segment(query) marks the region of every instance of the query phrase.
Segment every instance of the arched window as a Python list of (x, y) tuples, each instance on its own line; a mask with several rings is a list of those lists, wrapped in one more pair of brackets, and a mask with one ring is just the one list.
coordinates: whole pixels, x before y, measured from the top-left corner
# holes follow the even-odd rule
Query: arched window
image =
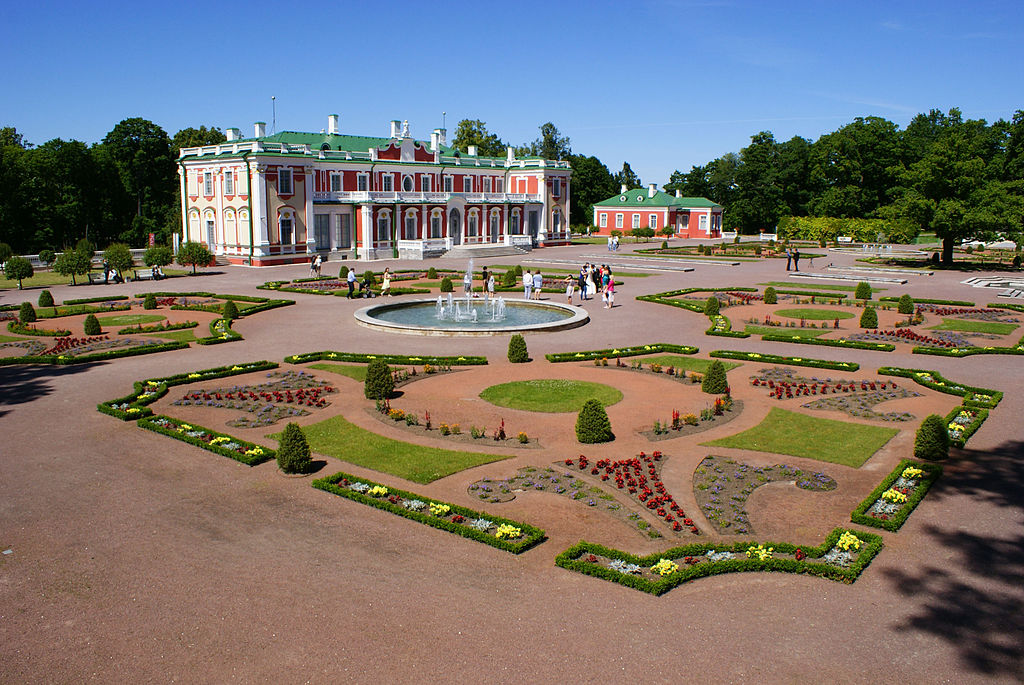
[(229, 242), (238, 243), (237, 235), (236, 215), (233, 209), (227, 208), (224, 213), (224, 239), (225, 243)]
[(402, 186), (403, 192), (412, 192), (414, 188), (414, 183), (412, 177), (408, 175), (403, 177)]
[(521, 215), (519, 208), (512, 211), (510, 222), (510, 233), (514, 235), (521, 235), (522, 232)]
[(391, 211), (387, 209), (379, 211), (376, 226), (376, 230), (375, 239), (378, 243), (383, 242), (389, 242), (391, 233)]
[(443, 210), (436, 208), (431, 212), (430, 219), (430, 229), (429, 238), (439, 238), (443, 237), (442, 223), (443, 219)]
[(498, 242), (500, 238), (500, 210), (494, 208), (490, 213), (490, 231), (489, 238), (491, 242)]
[(216, 244), (216, 215), (212, 209), (206, 209), (203, 215), (203, 232), (200, 240), (204, 241), (210, 249)]
[(560, 234), (562, 231), (562, 217), (561, 213), (559, 209), (554, 209), (552, 215), (552, 234)]
[(278, 218), (279, 238), (279, 243), (283, 246), (292, 246), (295, 242), (295, 212), (290, 208), (282, 208), (279, 212)]
[(468, 223), (467, 221), (466, 237), (475, 237), (478, 233), (478, 227), (479, 223), (478, 210), (474, 209), (468, 213), (467, 217)]
[(453, 238), (460, 235), (462, 226), (461, 225), (461, 212), (457, 209), (453, 208), (450, 212), (449, 215), (448, 236)]
[(417, 225), (418, 221), (417, 210), (408, 210), (405, 215), (402, 239), (407, 240), (414, 240), (418, 238), (418, 229)]

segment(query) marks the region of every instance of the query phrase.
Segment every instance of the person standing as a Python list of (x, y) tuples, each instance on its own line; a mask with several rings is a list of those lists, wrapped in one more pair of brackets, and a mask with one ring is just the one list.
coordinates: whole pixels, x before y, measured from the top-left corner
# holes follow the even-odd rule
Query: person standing
[(528, 269), (523, 272), (522, 279), (524, 291), (524, 299), (530, 300), (532, 295), (533, 279), (532, 275), (529, 269)]
[(490, 273), (487, 280), (486, 285), (487, 299), (489, 300), (494, 298), (495, 286), (495, 281), (493, 273)]
[(793, 261), (794, 271), (799, 271), (799, 265), (800, 253), (798, 248), (795, 248), (793, 254)]
[(386, 267), (383, 273), (382, 278), (382, 286), (381, 295), (385, 297), (390, 297), (391, 293), (390, 291), (391, 285), (391, 274), (390, 269)]
[(608, 271), (609, 280), (605, 290), (607, 297), (607, 308), (610, 309), (614, 307), (614, 294), (615, 290), (614, 277), (611, 273), (610, 267)]
[(541, 299), (541, 295), (543, 283), (543, 278), (541, 272), (538, 270), (533, 276), (533, 293), (534, 299), (539, 300)]
[(613, 237), (609, 236), (607, 242), (607, 248), (610, 253), (613, 249), (614, 244)]
[(594, 274), (594, 267), (588, 263), (587, 268), (586, 285), (588, 293), (592, 296), (597, 293), (597, 288), (595, 283)]
[(587, 300), (588, 290), (587, 292), (586, 276), (586, 272), (587, 264), (581, 267), (578, 277), (578, 285), (580, 292), (581, 303)]
[(356, 277), (355, 270), (350, 268), (347, 274), (348, 298), (351, 299), (354, 293), (354, 289), (356, 282)]
[(564, 280), (566, 288), (567, 304), (572, 305), (573, 303), (573, 296), (577, 278), (572, 274), (568, 274)]
[(613, 251), (617, 253), (619, 246), (619, 237), (614, 235), (613, 240)]
[(787, 246), (785, 252), (787, 259), (786, 271), (790, 271), (792, 264), (792, 254)]

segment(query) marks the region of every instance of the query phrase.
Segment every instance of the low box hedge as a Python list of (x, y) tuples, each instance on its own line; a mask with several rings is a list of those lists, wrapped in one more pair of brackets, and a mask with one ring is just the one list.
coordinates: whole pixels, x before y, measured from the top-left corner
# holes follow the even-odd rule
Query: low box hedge
[[(139, 426), (148, 430), (177, 439), (190, 444), (238, 461), (251, 467), (275, 458), (275, 450), (200, 426), (175, 419), (171, 417), (161, 415), (141, 418), (138, 422)], [(182, 431), (161, 426), (159, 421), (166, 421), (178, 427), (188, 426), (195, 431), (201, 431), (213, 439), (220, 438), (226, 438), (242, 447), (244, 451), (232, 450), (217, 444), (213, 444), (204, 440), (199, 437), (191, 436)], [(256, 453), (246, 453), (254, 450)]]
[(550, 362), (557, 363), (577, 361), (584, 361), (604, 358), (627, 357), (638, 356), (659, 353), (672, 353), (688, 355), (697, 353), (699, 348), (691, 346), (678, 345), (665, 343), (654, 343), (650, 344), (629, 347), (573, 352), (546, 354), (545, 358)]
[(950, 445), (960, 448), (963, 448), (976, 431), (977, 431), (988, 417), (990, 411), (983, 408), (960, 405), (951, 410), (945, 419), (948, 426), (958, 416), (961, 411), (973, 412), (975, 415), (971, 423), (964, 426), (963, 434), (958, 438), (950, 437)]
[[(130, 304), (118, 305), (116, 304), (105, 307), (101, 307), (87, 304), (75, 304), (68, 306), (63, 305), (51, 308), (47, 307), (39, 307), (37, 310), (37, 315), (39, 319), (52, 319), (93, 313), (93, 314), (114, 312), (121, 311), (127, 311), (131, 308)], [(105, 300), (114, 298), (103, 298)]]
[(129, 326), (116, 331), (120, 335), (158, 333), (195, 328), (198, 326), (198, 322), (192, 321), (185, 321), (187, 322), (158, 324), (146, 326)]
[(781, 294), (819, 298), (825, 300), (831, 299), (838, 300), (846, 299), (850, 296), (846, 293), (842, 293), (825, 291), (801, 290), (795, 289), (780, 289), (776, 288), (776, 293)]
[(1016, 355), (1024, 354), (1024, 338), (1015, 347), (1001, 346), (974, 346), (954, 348), (940, 348), (923, 346), (919, 346), (912, 348), (912, 354), (925, 354), (939, 356), (944, 356), (958, 358), (975, 355), (986, 354), (993, 354)]
[(895, 345), (888, 343), (878, 343), (862, 341), (825, 339), (806, 337), (794, 337), (777, 334), (765, 334), (760, 337), (762, 341), (784, 342), (844, 348), (891, 352), (895, 349)]
[[(968, 301), (925, 298), (921, 298), (911, 297), (912, 301), (916, 304), (933, 304), (953, 306), (960, 306), (971, 307), (975, 306), (975, 302)], [(898, 302), (901, 296), (884, 296), (879, 298), (879, 302)]]
[(113, 295), (115, 296), (99, 297), (95, 297), (63, 300), (62, 304), (68, 306), (82, 304), (88, 304), (98, 302), (129, 300), (131, 298), (127, 295)]
[[(523, 552), (546, 539), (545, 531), (525, 523), (486, 514), (457, 505), (387, 486), (361, 477), (340, 472), (333, 475), (312, 481), (313, 487), (370, 506), (443, 530), (516, 554)], [(500, 539), (489, 533), (433, 515), (426, 511), (415, 511), (393, 503), (384, 498), (374, 497), (337, 484), (343, 480), (364, 483), (371, 487), (376, 486), (387, 487), (388, 493), (410, 500), (420, 500), (428, 504), (435, 503), (449, 507), (448, 513), (474, 519), (483, 518), (497, 525), (506, 524), (520, 529), (523, 539), (513, 542)]]
[(919, 384), (937, 391), (964, 397), (964, 405), (973, 408), (991, 409), (997, 407), (1004, 394), (1000, 391), (954, 383), (945, 378), (937, 371), (921, 369), (912, 369), (886, 366), (878, 369), (879, 374), (905, 377), (910, 378)]
[(229, 319), (215, 319), (209, 323), (210, 336), (196, 339), (196, 343), (202, 345), (212, 345), (230, 342), (239, 341), (243, 339), (241, 335), (232, 329), (232, 321)]
[(396, 364), (413, 365), (426, 364), (452, 366), (487, 365), (487, 358), (482, 356), (467, 356), (405, 355), (375, 354), (340, 352), (328, 351), (315, 352), (288, 356), (284, 359), (285, 363), (300, 364), (318, 361), (331, 361), (361, 363), (368, 363), (374, 360), (382, 360), (389, 364)]
[[(937, 464), (927, 463), (909, 459), (903, 459), (896, 467), (851, 513), (851, 522), (884, 529), (888, 531), (895, 532), (902, 526), (932, 485), (942, 473), (942, 467)], [(897, 481), (902, 473), (908, 466), (922, 469), (925, 473), (915, 490), (910, 494), (900, 510), (888, 519), (880, 519), (866, 514), (867, 510)]]
[(732, 350), (717, 350), (709, 353), (709, 356), (744, 361), (790, 365), (844, 371), (855, 371), (860, 368), (857, 362), (838, 362), (827, 360), (790, 357), (764, 353), (745, 352)]
[(142, 355), (188, 348), (188, 343), (177, 341), (125, 348), (114, 349), (97, 353), (73, 356), (65, 355), (43, 355), (0, 358), (0, 365), (37, 364), (70, 365), (103, 361), (125, 357)]
[(24, 325), (17, 321), (10, 321), (7, 326), (8, 331), (15, 334), (24, 335), (46, 337), (63, 337), (71, 335), (71, 331), (63, 329), (50, 330), (46, 329), (39, 329)]
[(696, 543), (641, 557), (595, 544), (582, 541), (561, 553), (555, 560), (557, 566), (614, 582), (655, 595), (661, 595), (683, 583), (699, 578), (726, 573), (760, 571), (802, 573), (848, 583), (854, 582), (883, 546), (881, 537), (871, 533), (852, 531), (863, 543), (853, 564), (846, 569), (817, 561), (834, 546), (845, 529), (836, 527), (826, 538), (822, 545), (815, 547), (800, 547), (787, 543), (761, 543), (779, 553), (794, 554), (798, 548), (807, 555), (804, 560), (786, 559), (770, 559), (762, 561), (750, 558), (715, 561), (703, 561), (694, 565), (681, 564), (676, 571), (656, 580), (617, 571), (583, 559), (584, 555), (592, 554), (636, 564), (648, 569), (661, 559), (676, 560), (703, 555), (710, 551), (742, 553), (757, 543), (749, 541), (730, 543)]

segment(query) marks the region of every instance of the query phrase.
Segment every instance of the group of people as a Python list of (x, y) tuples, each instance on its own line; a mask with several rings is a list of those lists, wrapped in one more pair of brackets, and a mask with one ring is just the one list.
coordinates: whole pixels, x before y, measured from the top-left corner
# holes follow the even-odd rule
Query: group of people
[(322, 255), (317, 254), (311, 259), (310, 266), (310, 278), (320, 278), (323, 261)]
[[(786, 252), (787, 260), (786, 271), (790, 271), (792, 266), (792, 271), (799, 271), (799, 261), (801, 256), (799, 251), (796, 247), (791, 251), (787, 247)], [(812, 261), (812, 268), (813, 266), (813, 259)]]
[(524, 299), (528, 299), (540, 300), (543, 284), (543, 276), (539, 270), (535, 273), (531, 273), (529, 269), (523, 271), (522, 280), (524, 291)]
[(608, 251), (613, 252), (618, 251), (619, 243), (619, 236), (608, 236)]
[(571, 305), (574, 286), (579, 286), (581, 302), (592, 299), (598, 294), (600, 294), (604, 308), (610, 309), (614, 307), (615, 282), (610, 266), (606, 264), (600, 265), (588, 263), (583, 264), (577, 276), (569, 275), (566, 279), (566, 292), (568, 301)]

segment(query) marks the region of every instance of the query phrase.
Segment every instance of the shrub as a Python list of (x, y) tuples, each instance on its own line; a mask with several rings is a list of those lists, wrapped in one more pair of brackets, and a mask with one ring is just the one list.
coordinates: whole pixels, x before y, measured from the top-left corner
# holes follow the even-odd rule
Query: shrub
[(777, 304), (778, 299), (777, 296), (777, 292), (774, 287), (769, 286), (765, 289), (763, 298), (765, 304)]
[(517, 279), (514, 271), (510, 269), (505, 271), (502, 275), (501, 280), (501, 285), (504, 287), (515, 287)]
[(442, 280), (440, 286), (440, 292), (445, 293), (450, 293), (454, 291), (452, 280), (450, 276), (445, 276)]
[(23, 302), (20, 307), (19, 314), (19, 319), (20, 323), (25, 324), (35, 322), (37, 319), (36, 311), (30, 302)]
[(53, 266), (53, 270), (57, 273), (66, 276), (71, 276), (72, 284), (76, 284), (76, 275), (86, 275), (91, 268), (90, 255), (84, 252), (77, 250), (69, 250), (61, 253), (56, 259)]
[(524, 363), (530, 361), (527, 348), (526, 342), (524, 338), (521, 334), (516, 334), (511, 337), (508, 347), (508, 360), (512, 363)]
[(124, 277), (133, 268), (134, 264), (133, 258), (129, 248), (126, 244), (120, 243), (114, 243), (107, 247), (103, 254), (103, 258), (107, 261), (110, 266), (115, 269)]
[(193, 241), (188, 241), (180, 246), (177, 256), (177, 262), (184, 266), (192, 266), (194, 275), (198, 266), (208, 266), (213, 257), (205, 245), (201, 243)]
[(85, 335), (90, 336), (100, 335), (102, 331), (99, 321), (94, 314), (89, 314), (84, 321), (84, 329)]
[(874, 329), (878, 327), (878, 319), (876, 310), (872, 307), (865, 307), (865, 308), (860, 318), (859, 324), (861, 328), (870, 329)]
[(39, 251), (38, 257), (41, 263), (42, 263), (48, 267), (56, 260), (56, 256), (53, 250), (48, 249), (44, 249)]
[(230, 320), (238, 319), (239, 311), (236, 304), (233, 300), (227, 300), (223, 306), (222, 311), (222, 318)]
[(756, 244), (753, 251), (756, 256), (761, 256), (763, 251), (762, 247), (760, 244)]
[(33, 276), (34, 271), (31, 262), (26, 258), (19, 256), (12, 256), (6, 260), (3, 266), (4, 273), (6, 278), (12, 280), (17, 280), (19, 290), (22, 289), (22, 280)]
[(897, 308), (898, 313), (903, 314), (914, 314), (914, 305), (913, 298), (908, 294), (904, 294), (899, 298)]
[(339, 279), (346, 280), (350, 268), (346, 265), (341, 265), (339, 272)]
[(394, 389), (394, 380), (389, 366), (385, 361), (374, 359), (368, 364), (364, 386), (364, 394), (367, 399), (380, 400), (387, 399), (392, 396)]
[(47, 290), (43, 290), (40, 294), (38, 301), (38, 305), (41, 307), (54, 307), (54, 300), (51, 293)]
[(716, 360), (712, 362), (707, 371), (702, 382), (702, 391), (706, 393), (715, 394), (725, 393), (728, 389), (728, 382), (724, 366), (720, 361)]
[(943, 417), (936, 414), (932, 414), (925, 418), (918, 430), (915, 438), (914, 453), (915, 458), (930, 460), (939, 460), (948, 458), (950, 441), (946, 423)]
[(666, 250), (668, 249), (668, 242), (663, 240), (661, 245), (661, 249)]
[(522, 266), (517, 264), (514, 268), (514, 272), (517, 277), (521, 277), (523, 272), (522, 267)]
[(870, 300), (872, 297), (872, 290), (870, 284), (863, 281), (858, 283), (855, 293), (855, 299), (864, 300)]
[(276, 457), (279, 468), (286, 473), (307, 473), (311, 468), (311, 450), (302, 430), (296, 423), (288, 423), (283, 432), (279, 442), (279, 446), (276, 452)]
[(13, 251), (10, 245), (4, 242), (0, 242), (0, 263), (5, 262), (13, 256)]
[(935, 252), (931, 255), (930, 261), (932, 265), (937, 266), (940, 264), (940, 258), (939, 253)]
[(707, 299), (704, 308), (704, 314), (707, 316), (714, 316), (719, 314), (720, 310), (720, 303), (717, 297), (712, 296)]
[(147, 267), (159, 266), (163, 267), (169, 265), (173, 260), (173, 254), (170, 247), (163, 245), (156, 245), (147, 249), (143, 256), (143, 262)]
[(147, 293), (144, 299), (143, 308), (149, 310), (157, 309), (157, 302), (156, 297), (154, 293)]
[(1012, 263), (1013, 267), (1019, 269), (1021, 266), (1022, 260), (1020, 255), (1015, 255), (1013, 258)]
[(96, 245), (86, 238), (81, 238), (76, 244), (74, 250), (86, 255), (90, 259), (95, 255)]
[(575, 428), (578, 441), (587, 444), (601, 443), (611, 441), (615, 438), (604, 406), (597, 399), (590, 399), (585, 402), (578, 415)]
[(737, 231), (737, 233), (733, 238), (733, 242), (734, 244), (738, 244), (741, 242), (740, 235)]
[(364, 272), (362, 280), (366, 282), (368, 286), (372, 286), (376, 284), (375, 274), (372, 270), (368, 269)]
[(438, 275), (435, 267), (430, 267), (427, 272), (426, 277), (429, 279), (436, 279)]

